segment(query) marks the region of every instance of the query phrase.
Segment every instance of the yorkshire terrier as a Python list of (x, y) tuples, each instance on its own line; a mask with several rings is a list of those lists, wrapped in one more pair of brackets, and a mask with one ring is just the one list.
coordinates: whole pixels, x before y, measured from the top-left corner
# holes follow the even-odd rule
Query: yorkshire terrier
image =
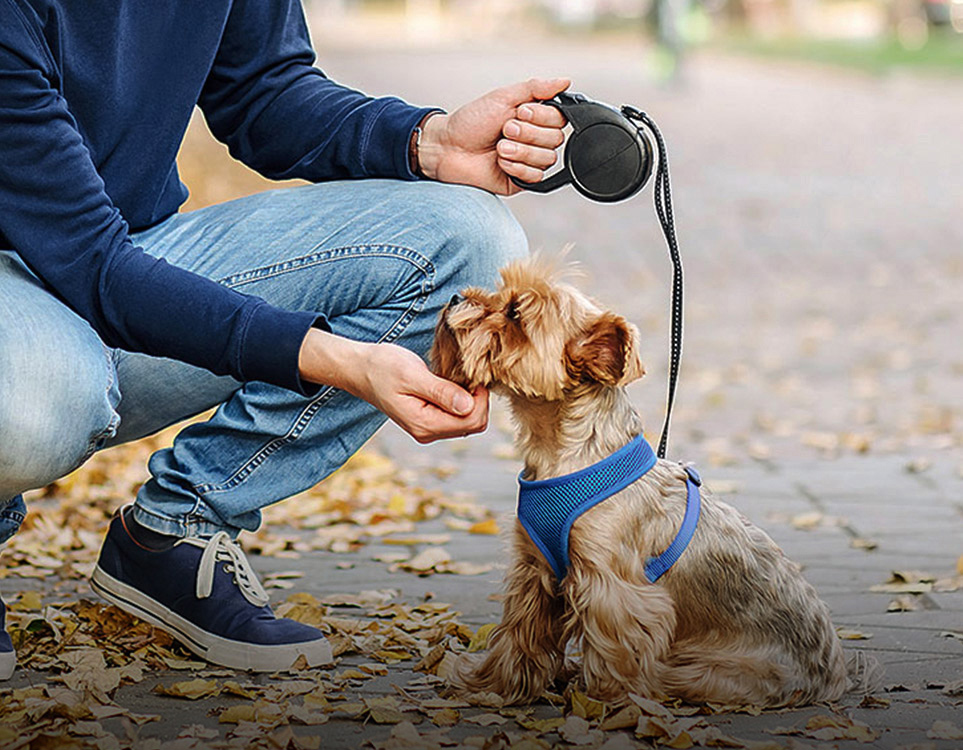
[[(837, 700), (846, 692), (873, 689), (880, 667), (856, 651), (847, 662), (825, 603), (773, 541), (737, 511), (701, 489), (695, 472), (679, 463), (656, 459), (645, 443), (649, 471), (576, 517), (555, 519), (556, 544), (537, 535), (538, 524), (515, 522), (502, 621), (492, 633), (488, 653), (461, 656), (449, 680), (460, 692), (495, 692), (508, 703), (532, 702), (571, 667), (565, 660), (566, 644), (580, 646), (577, 673), (589, 696), (620, 703), (631, 693), (654, 699), (679, 698), (689, 702), (731, 705), (782, 706)], [(517, 431), (516, 442), (525, 464), (520, 484), (552, 485), (544, 481), (585, 471), (615, 453), (642, 448), (643, 424), (624, 387), (644, 374), (637, 329), (564, 281), (564, 271), (536, 256), (504, 267), (496, 292), (470, 288), (449, 303), (438, 320), (431, 358), (436, 373), (470, 388), (481, 384), (509, 400)], [(653, 575), (649, 564), (674, 544), (693, 501), (699, 514), (689, 544), (663, 575)], [(552, 508), (540, 510), (551, 526)]]

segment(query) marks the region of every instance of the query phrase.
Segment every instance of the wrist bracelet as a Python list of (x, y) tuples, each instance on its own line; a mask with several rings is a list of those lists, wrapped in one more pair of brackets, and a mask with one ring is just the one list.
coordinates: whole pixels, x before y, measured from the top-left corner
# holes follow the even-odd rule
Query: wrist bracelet
[(420, 169), (419, 158), (419, 151), (421, 142), (421, 138), (423, 130), (420, 124), (413, 129), (409, 144), (408, 154), (409, 158), (409, 166), (412, 173), (417, 176), (422, 176)]

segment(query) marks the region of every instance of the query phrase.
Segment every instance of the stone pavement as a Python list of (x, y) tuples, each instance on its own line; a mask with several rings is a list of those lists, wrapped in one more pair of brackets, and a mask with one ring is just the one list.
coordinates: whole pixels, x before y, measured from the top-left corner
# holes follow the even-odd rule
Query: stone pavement
[[(859, 708), (851, 698), (840, 709), (883, 733), (870, 747), (956, 748), (963, 742), (926, 737), (937, 719), (963, 724), (963, 698), (945, 687), (963, 679), (963, 590), (910, 595), (915, 611), (887, 612), (897, 593), (869, 591), (889, 580), (891, 571), (924, 571), (936, 578), (951, 578), (963, 549), (960, 304), (963, 293), (959, 175), (963, 173), (963, 140), (950, 136), (949, 123), (963, 122), (963, 82), (898, 76), (878, 79), (799, 65), (754, 62), (707, 55), (690, 61), (684, 88), (669, 91), (647, 82), (642, 47), (631, 41), (533, 41), (491, 48), (442, 48), (415, 52), (383, 45), (353, 50), (322, 36), (322, 64), (331, 76), (369, 90), (452, 107), (494, 85), (536, 73), (572, 75), (576, 88), (608, 102), (632, 102), (649, 110), (667, 136), (688, 294), (686, 354), (669, 455), (697, 462), (709, 486), (770, 533), (830, 604), (837, 624), (865, 639), (845, 641), (846, 648), (868, 650), (884, 663), (887, 708)], [(553, 253), (569, 242), (585, 270), (584, 287), (641, 327), (649, 376), (631, 390), (655, 438), (661, 422), (665, 376), (669, 264), (652, 210), (650, 186), (639, 198), (613, 207), (590, 204), (569, 191), (549, 197), (521, 196), (510, 201), (536, 247)], [(358, 553), (321, 553), (297, 561), (306, 574), (296, 588), (315, 594), (379, 588), (398, 589), (403, 601), (450, 601), (472, 627), (498, 620), (501, 569), (476, 577), (391, 573), (372, 557), (391, 548), (374, 542)], [(453, 463), (458, 471), (438, 483), (451, 493), (467, 491), (501, 514), (511, 513), (518, 462), (508, 456), (504, 410), (496, 407), (492, 430), (480, 437), (422, 448), (391, 428), (376, 437), (377, 448), (414, 470)], [(141, 735), (172, 739), (183, 724), (218, 726), (207, 712), (232, 700), (175, 701), (148, 692), (157, 681), (173, 682), (184, 675), (165, 674), (117, 692), (117, 702), (140, 712), (162, 714), (163, 722), (144, 726)], [(794, 740), (765, 731), (776, 727), (801, 726), (822, 707), (761, 715), (723, 714), (708, 719), (738, 738), (789, 744)], [(349, 748), (388, 737), (390, 727), (333, 719), (327, 725), (295, 732), (321, 734), (323, 747)], [(451, 547), (457, 560), (487, 562), (504, 559), (500, 540), (465, 534)], [(364, 695), (392, 695), (415, 675), (402, 663), (361, 687)], [(462, 724), (449, 732), (455, 738), (517, 729)], [(261, 574), (292, 567), (289, 560), (253, 558)], [(795, 737), (810, 746), (852, 748), (857, 742)], [(20, 671), (10, 686), (23, 687), (45, 676)], [(558, 716), (557, 708), (540, 705), (536, 717)], [(18, 582), (6, 578), (0, 588), (8, 598)], [(440, 529), (434, 520), (418, 528), (426, 534)]]

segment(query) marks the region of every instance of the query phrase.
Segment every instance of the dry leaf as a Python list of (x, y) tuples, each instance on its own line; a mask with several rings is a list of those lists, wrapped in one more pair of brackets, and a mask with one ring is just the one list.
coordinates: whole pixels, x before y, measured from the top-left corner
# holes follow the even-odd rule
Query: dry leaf
[(867, 640), (873, 638), (872, 634), (868, 634), (858, 630), (844, 627), (837, 627), (836, 632), (838, 637), (843, 640)]
[(887, 607), (887, 612), (896, 612), (917, 611), (923, 608), (914, 596), (907, 595), (897, 597), (890, 601)]
[(498, 535), (500, 532), (497, 522), (494, 518), (491, 518), (474, 524), (469, 527), (468, 531), (473, 534), (492, 535)]
[(930, 730), (927, 731), (927, 737), (932, 739), (953, 740), (963, 740), (963, 730), (952, 722), (943, 720), (936, 720), (933, 724)]
[(154, 692), (159, 694), (174, 697), (196, 700), (220, 694), (221, 689), (216, 680), (209, 680), (195, 679), (187, 681), (179, 682), (166, 686), (162, 684), (155, 685)]
[(447, 562), (451, 560), (451, 556), (444, 548), (436, 547), (429, 547), (405, 562), (399, 564), (401, 569), (420, 574), (430, 574), (438, 564)]
[(509, 720), (505, 717), (491, 713), (487, 713), (479, 715), (462, 717), (464, 721), (484, 726), (501, 725)]
[(600, 730), (595, 730), (591, 729), (589, 722), (582, 718), (573, 715), (566, 718), (564, 723), (558, 730), (560, 737), (566, 742), (576, 745), (583, 745), (598, 744), (602, 742), (604, 735)]
[(564, 717), (555, 717), (544, 719), (538, 719), (517, 717), (516, 721), (522, 728), (527, 729), (541, 733), (548, 733), (556, 730), (565, 724), (566, 720)]
[(489, 623), (479, 627), (472, 637), (467, 649), (469, 653), (473, 653), (487, 649), (489, 640), (492, 633), (499, 623)]
[(629, 705), (624, 707), (614, 714), (608, 717), (601, 723), (599, 728), (604, 731), (636, 727), (639, 719), (642, 714), (642, 710), (639, 706), (633, 705)]
[(431, 722), (440, 727), (451, 727), (456, 725), (460, 718), (460, 712), (451, 708), (445, 708), (428, 713)]
[(405, 720), (405, 718), (399, 707), (397, 700), (392, 697), (386, 697), (382, 698), (368, 698), (363, 701), (369, 713), (371, 720), (379, 724), (397, 724)]

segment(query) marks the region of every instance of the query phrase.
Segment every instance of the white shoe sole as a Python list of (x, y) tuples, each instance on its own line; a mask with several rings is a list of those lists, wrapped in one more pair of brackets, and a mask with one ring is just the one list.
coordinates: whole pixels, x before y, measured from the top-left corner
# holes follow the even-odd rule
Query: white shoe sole
[(11, 651), (12, 652), (0, 652), (0, 681), (8, 680), (13, 675), (17, 663), (15, 652)]
[(141, 592), (105, 573), (98, 565), (95, 569), (90, 581), (93, 590), (112, 604), (170, 633), (201, 658), (219, 665), (235, 669), (262, 672), (270, 672), (288, 669), (301, 657), (305, 658), (308, 667), (330, 666), (334, 661), (330, 645), (325, 638), (294, 644), (267, 645), (231, 640), (205, 631)]

